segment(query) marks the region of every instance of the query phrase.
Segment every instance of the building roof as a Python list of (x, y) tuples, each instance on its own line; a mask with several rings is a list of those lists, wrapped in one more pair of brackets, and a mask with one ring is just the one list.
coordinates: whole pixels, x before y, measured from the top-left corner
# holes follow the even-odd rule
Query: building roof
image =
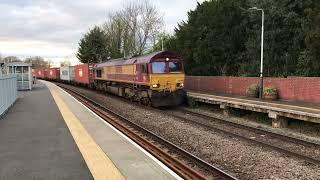
[(96, 68), (107, 66), (125, 65), (128, 64), (144, 64), (152, 62), (152, 60), (164, 58), (182, 58), (174, 51), (159, 51), (161, 52), (156, 52), (141, 56), (135, 57), (133, 57), (129, 59), (122, 58), (110, 60), (102, 63), (96, 64)]
[(23, 62), (11, 62), (9, 63), (5, 63), (5, 66), (32, 66), (32, 64)]

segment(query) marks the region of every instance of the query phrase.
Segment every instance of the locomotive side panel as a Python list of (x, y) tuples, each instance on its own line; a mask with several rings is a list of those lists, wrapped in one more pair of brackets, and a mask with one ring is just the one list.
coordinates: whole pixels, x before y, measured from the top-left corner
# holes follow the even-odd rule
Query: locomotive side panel
[[(138, 64), (130, 64), (126, 65), (106, 66), (98, 68), (96, 74), (95, 79), (97, 80), (101, 80), (114, 82), (125, 83), (136, 84), (145, 85), (149, 86), (149, 76), (145, 75), (141, 75), (143, 74), (138, 70), (140, 65)], [(142, 78), (138, 78), (142, 76)]]

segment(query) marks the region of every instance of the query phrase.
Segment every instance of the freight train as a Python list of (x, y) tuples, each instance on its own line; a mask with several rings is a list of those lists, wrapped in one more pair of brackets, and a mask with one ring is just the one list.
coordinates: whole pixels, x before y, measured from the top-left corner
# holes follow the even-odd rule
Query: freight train
[(185, 77), (182, 57), (173, 51), (161, 51), (142, 56), (129, 58), (123, 58), (111, 60), (102, 63), (94, 64), (82, 64), (57, 68), (35, 69), (33, 71), (34, 77), (47, 80), (59, 81), (76, 85), (80, 85), (114, 94), (140, 103), (145, 105), (157, 107), (164, 106), (176, 106), (181, 104), (185, 101), (184, 80)]

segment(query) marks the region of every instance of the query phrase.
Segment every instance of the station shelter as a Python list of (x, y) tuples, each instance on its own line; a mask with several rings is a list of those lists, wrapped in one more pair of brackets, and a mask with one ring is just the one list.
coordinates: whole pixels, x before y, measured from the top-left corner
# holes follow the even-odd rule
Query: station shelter
[(32, 90), (32, 80), (33, 82), (32, 75), (32, 65), (28, 63), (20, 62), (13, 62), (9, 63), (5, 63), (6, 74), (15, 74), (17, 78), (17, 89), (20, 90)]

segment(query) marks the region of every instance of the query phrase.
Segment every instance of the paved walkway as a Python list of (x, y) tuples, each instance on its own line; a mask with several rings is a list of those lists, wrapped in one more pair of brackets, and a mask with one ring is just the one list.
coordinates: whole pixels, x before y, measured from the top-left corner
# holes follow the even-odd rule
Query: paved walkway
[(56, 179), (80, 180), (97, 179), (97, 180), (104, 179), (116, 180), (125, 179), (151, 179), (155, 180), (169, 179), (182, 179), (144, 150), (107, 123), (57, 86), (49, 82), (39, 81), (32, 91), (27, 91), (19, 92), (19, 98), (15, 105), (0, 119), (0, 180), (15, 179), (13, 180)]
[[(134, 179), (138, 180), (142, 179), (163, 180), (169, 180), (181, 178), (174, 173), (153, 157), (119, 132), (112, 127), (77, 101), (68, 94), (55, 85), (49, 82), (44, 82), (50, 90), (53, 95), (59, 107), (61, 102), (57, 102), (58, 101), (62, 100), (70, 113), (74, 114), (76, 119), (104, 153), (106, 154), (109, 161), (104, 164), (111, 166), (115, 166), (120, 173), (127, 179)], [(97, 156), (95, 154), (87, 157), (85, 155), (84, 157), (88, 163), (89, 169), (100, 169), (101, 167), (97, 167), (97, 163), (91, 163), (89, 162)], [(102, 174), (98, 173), (96, 175), (109, 175), (115, 172), (106, 168)], [(84, 147), (79, 149), (82, 151), (87, 151), (91, 147)], [(84, 137), (77, 137), (76, 142)], [(114, 179), (118, 177), (114, 175), (114, 178), (108, 178), (110, 179)], [(62, 111), (66, 108), (62, 106), (61, 111)], [(75, 128), (75, 134), (79, 134)], [(83, 153), (84, 154), (88, 154), (91, 152)], [(93, 177), (97, 177), (94, 173)], [(68, 121), (67, 123), (70, 129)], [(74, 134), (72, 129), (71, 132)]]
[(54, 179), (87, 180), (93, 178), (80, 152), (69, 131), (59, 110), (47, 88), (43, 84), (35, 85), (33, 91), (25, 91), (19, 92), (19, 97), (16, 103), (0, 120), (0, 179), (9, 180), (47, 179)]

